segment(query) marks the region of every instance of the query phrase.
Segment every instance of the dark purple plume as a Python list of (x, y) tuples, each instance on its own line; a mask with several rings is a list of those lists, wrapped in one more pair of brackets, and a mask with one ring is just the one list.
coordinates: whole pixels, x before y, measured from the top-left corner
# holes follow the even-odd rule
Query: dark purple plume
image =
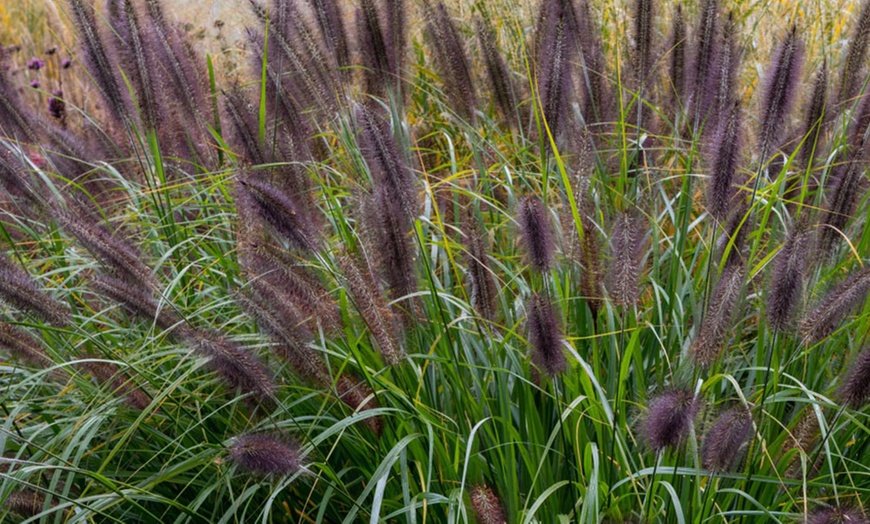
[(469, 122), (474, 122), (477, 103), (477, 97), (472, 78), (468, 57), (463, 43), (452, 19), (443, 3), (439, 1), (436, 5), (426, 4), (426, 28), (433, 50), (441, 78), (445, 86), (446, 94), (453, 103), (457, 113)]
[(569, 28), (575, 24), (575, 20), (569, 18), (565, 3), (560, 0), (543, 1), (535, 36), (536, 42), (534, 50), (534, 68), (538, 99), (544, 119), (553, 137), (557, 138), (562, 128), (562, 121), (567, 116), (572, 88), (571, 52), (574, 48), (574, 40)]
[[(40, 492), (27, 488), (14, 491), (8, 494), (2, 504), (2, 508), (22, 517), (34, 517), (45, 511), (45, 496)], [(57, 504), (53, 501), (52, 506)]]
[(646, 442), (654, 452), (660, 452), (667, 448), (673, 448), (681, 445), (688, 435), (694, 418), (699, 407), (699, 403), (690, 390), (678, 389), (671, 389), (653, 398), (648, 402), (647, 409), (642, 425), (642, 432)]
[(112, 48), (117, 56), (118, 61), (124, 68), (138, 100), (140, 118), (146, 128), (150, 130), (156, 129), (161, 123), (157, 91), (152, 73), (157, 71), (159, 66), (154, 50), (150, 45), (155, 41), (153, 35), (146, 35), (139, 16), (131, 0), (110, 0), (107, 5), (109, 22), (115, 36)]
[(313, 8), (322, 37), (327, 47), (334, 57), (336, 64), (341, 68), (346, 68), (351, 65), (347, 36), (344, 24), (342, 10), (336, 0), (308, 0)]
[(231, 441), (228, 452), (228, 459), (238, 467), (242, 472), (259, 476), (281, 476), (296, 473), (302, 466), (302, 461), (298, 445), (283, 434), (257, 433), (250, 433), (235, 438)]
[(356, 12), (357, 36), (364, 74), (366, 92), (372, 95), (379, 96), (384, 95), (391, 86), (395, 85), (399, 77), (399, 66), (396, 61), (397, 51), (394, 47), (394, 41), (381, 17), (374, 0), (362, 0)]
[(389, 122), (378, 114), (375, 109), (360, 104), (355, 107), (355, 115), (359, 129), (359, 146), (375, 186), (383, 189), (391, 200), (396, 200), (407, 220), (412, 220), (417, 213), (415, 182), (410, 170), (400, 153)]
[(814, 77), (812, 93), (808, 102), (806, 113), (806, 118), (803, 128), (803, 141), (798, 156), (804, 166), (809, 166), (812, 157), (819, 153), (821, 146), (820, 140), (822, 128), (826, 115), (826, 111), (828, 80), (828, 71), (826, 60)]
[(870, 44), (870, 1), (865, 0), (862, 4), (857, 23), (849, 39), (839, 89), (837, 103), (844, 106), (852, 103), (854, 99), (862, 89), (864, 65), (866, 61), (867, 49)]
[(838, 392), (838, 397), (841, 402), (854, 409), (859, 410), (870, 401), (870, 349), (864, 348), (859, 354), (848, 368), (849, 370)]
[(682, 4), (678, 4), (675, 11), (672, 23), (672, 30), (668, 49), (670, 54), (669, 73), (669, 87), (671, 94), (672, 108), (675, 114), (680, 112), (685, 102), (686, 72), (686, 28), (682, 8)]
[(691, 347), (693, 358), (697, 365), (708, 369), (719, 357), (723, 348), (729, 339), (729, 335), (733, 329), (734, 314), (736, 305), (740, 298), (745, 278), (745, 268), (740, 256), (730, 256), (722, 270), (702, 321), (696, 338)]
[(472, 305), (481, 317), (488, 320), (495, 320), (497, 308), (498, 292), (494, 275), (488, 261), (489, 253), (488, 240), (483, 229), (478, 223), (476, 218), (469, 213), (464, 218), (464, 231), (465, 236), (464, 243), (466, 250), (465, 260), (467, 267), (467, 273), (471, 291), (470, 296)]
[(819, 258), (825, 259), (833, 256), (837, 247), (842, 241), (845, 230), (855, 211), (863, 192), (864, 179), (863, 162), (851, 158), (842, 163), (835, 166), (832, 173), (833, 183), (832, 194), (827, 199), (827, 203), (821, 218), (818, 241)]
[(805, 524), (866, 524), (870, 523), (858, 508), (841, 507), (833, 508), (818, 509), (809, 515)]
[(806, 266), (810, 237), (805, 223), (801, 222), (794, 225), (788, 236), (784, 245), (775, 259), (771, 278), (767, 303), (767, 318), (771, 328), (777, 331), (785, 331), (791, 328), (802, 297), (804, 272)]
[(800, 332), (808, 342), (817, 342), (832, 334), (851, 312), (864, 303), (870, 290), (870, 268), (865, 268), (854, 272), (844, 281), (832, 289), (818, 305), (804, 316), (800, 323)]
[(543, 273), (549, 271), (552, 265), (555, 246), (549, 216), (540, 199), (535, 196), (531, 195), (520, 201), (517, 220), (520, 228), (521, 238), (525, 247), (525, 252), (528, 262), (535, 270)]
[(252, 203), (258, 217), (265, 222), (277, 233), (288, 242), (291, 248), (303, 251), (315, 251), (321, 243), (315, 222), (311, 220), (306, 209), (285, 192), (264, 181), (249, 177), (239, 179), (236, 195), (238, 199), (237, 206)]
[(515, 90), (508, 68), (498, 48), (496, 36), (489, 22), (478, 15), (475, 19), (475, 28), (490, 84), (494, 101), (508, 125), (512, 127), (518, 126), (517, 115), (517, 104)]
[(743, 118), (739, 101), (732, 100), (721, 119), (714, 143), (714, 149), (710, 164), (710, 172), (706, 192), (707, 208), (710, 214), (719, 221), (724, 222), (733, 206), (735, 194), (734, 184), (739, 162)]
[(715, 105), (710, 119), (705, 127), (719, 131), (722, 125), (721, 120), (729, 118), (732, 107), (738, 99), (735, 93), (735, 88), (739, 59), (737, 45), (737, 30), (733, 13), (729, 13), (724, 25), (717, 51), (717, 61), (715, 74), (716, 80), (715, 97)]
[(269, 371), (256, 355), (230, 342), (217, 333), (206, 331), (200, 331), (191, 337), (190, 342), (198, 353), (208, 358), (208, 364), (229, 387), (237, 392), (244, 394), (250, 394), (259, 402), (269, 404), (274, 398), (275, 384)]
[(607, 274), (607, 289), (611, 297), (616, 304), (629, 307), (637, 303), (641, 296), (640, 281), (642, 270), (642, 263), (645, 250), (644, 241), (647, 229), (647, 225), (643, 216), (636, 212), (626, 211), (617, 215), (610, 237), (611, 256), (610, 269)]
[(150, 289), (139, 286), (132, 286), (124, 280), (107, 275), (98, 274), (91, 282), (94, 289), (110, 299), (120, 304), (131, 314), (152, 322), (162, 329), (169, 330), (184, 323), (182, 318), (173, 311), (168, 303), (162, 305), (155, 300)]
[(396, 364), (405, 356), (398, 335), (399, 331), (399, 326), (369, 269), (361, 262), (350, 255), (345, 255), (338, 260), (359, 313), (377, 344), (384, 361), (388, 364)]
[(46, 354), (39, 341), (28, 333), (18, 327), (8, 324), (0, 323), (0, 346), (8, 355), (25, 362), (33, 366), (41, 368), (47, 368), (53, 364), (52, 360)]
[(635, 0), (633, 15), (633, 49), (632, 60), (635, 73), (641, 86), (646, 82), (650, 75), (653, 65), (653, 32), (654, 0)]
[(735, 469), (742, 459), (749, 439), (753, 431), (752, 419), (749, 411), (744, 406), (739, 406), (723, 413), (706, 433), (702, 450), (702, 459), (703, 467), (710, 471), (723, 472)]
[(27, 271), (4, 255), (0, 253), (0, 298), (12, 305), (56, 326), (70, 325), (70, 311), (68, 306), (53, 298), (37, 285), (37, 283)]
[[(772, 70), (767, 77), (763, 95), (761, 110), (761, 118), (759, 130), (759, 150), (763, 156), (768, 154), (773, 146), (780, 140), (779, 133), (788, 115), (797, 90), (803, 55), (803, 43), (797, 34), (797, 29), (794, 25), (784, 40), (779, 46), (772, 64)], [(761, 158), (760, 162), (765, 162), (767, 158)]]
[(529, 333), (529, 341), (532, 346), (532, 361), (534, 365), (549, 376), (554, 377), (566, 370), (567, 362), (564, 354), (563, 339), (557, 312), (552, 302), (547, 298), (541, 295), (533, 295), (528, 304), (526, 325)]
[(719, 11), (719, 0), (703, 0), (700, 11), (700, 18), (697, 30), (697, 40), (695, 44), (694, 62), (691, 81), (692, 88), (690, 93), (692, 110), (696, 122), (701, 122), (706, 115), (705, 93), (704, 92), (710, 81), (717, 54), (717, 47), (719, 31), (718, 25)]
[(112, 393), (118, 394), (123, 396), (126, 404), (132, 408), (139, 410), (146, 410), (151, 403), (151, 399), (147, 393), (142, 389), (124, 372), (116, 365), (108, 362), (98, 361), (83, 362), (83, 367), (101, 384), (113, 389)]
[(74, 22), (79, 35), (82, 59), (95, 82), (94, 83), (104, 99), (112, 116), (120, 121), (124, 121), (130, 118), (129, 100), (115, 73), (117, 67), (110, 59), (106, 52), (107, 48), (98, 30), (96, 19), (95, 4), (83, 0), (69, 0)]

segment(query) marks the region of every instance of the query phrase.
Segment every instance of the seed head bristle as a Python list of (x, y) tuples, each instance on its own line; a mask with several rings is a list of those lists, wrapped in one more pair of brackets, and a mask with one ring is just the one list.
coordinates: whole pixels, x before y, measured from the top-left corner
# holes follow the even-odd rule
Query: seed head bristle
[(745, 451), (745, 447), (753, 431), (752, 419), (749, 411), (745, 407), (741, 406), (729, 410), (723, 413), (706, 433), (702, 451), (702, 461), (704, 468), (710, 471), (723, 472), (735, 469), (739, 464)]
[(314, 9), (318, 25), (323, 39), (327, 47), (331, 52), (338, 67), (343, 68), (350, 66), (350, 54), (342, 11), (336, 0), (308, 0)]
[(494, 320), (496, 313), (498, 294), (494, 276), (488, 262), (489, 250), (486, 237), (475, 217), (469, 213), (464, 216), (465, 249), (466, 247), (465, 259), (467, 267), (467, 273), (471, 290), (471, 302), (475, 309), (482, 318), (489, 320)]
[(686, 28), (682, 8), (682, 4), (677, 4), (672, 23), (672, 31), (669, 44), (670, 61), (669, 76), (670, 89), (672, 94), (672, 103), (674, 112), (679, 112), (685, 102), (686, 70)]
[(569, 25), (573, 25), (573, 21), (568, 18), (564, 2), (560, 1), (542, 2), (540, 21), (536, 35), (537, 44), (535, 48), (535, 74), (539, 100), (545, 122), (554, 138), (558, 138), (563, 127), (563, 121), (567, 115), (572, 86), (572, 69), (570, 52), (574, 47), (573, 35), (569, 32)]
[(489, 486), (481, 484), (472, 487), (470, 493), (471, 503), (477, 519), (480, 524), (507, 524), (506, 514), (500, 500)]
[(844, 281), (832, 289), (818, 305), (804, 316), (799, 325), (802, 336), (808, 341), (817, 342), (832, 334), (848, 315), (857, 307), (864, 303), (870, 290), (870, 268), (865, 268), (854, 272)]
[(827, 61), (824, 61), (821, 68), (814, 77), (812, 92), (807, 106), (805, 122), (803, 128), (804, 141), (799, 152), (799, 158), (804, 166), (808, 166), (813, 155), (820, 151), (821, 145), (820, 141), (822, 128), (826, 117), (826, 110), (828, 79)]
[(633, 55), (632, 55), (634, 71), (638, 78), (639, 83), (643, 85), (650, 76), (653, 65), (652, 53), (653, 51), (653, 27), (654, 5), (653, 0), (635, 0), (633, 14), (634, 18), (633, 23)]
[(708, 302), (708, 308), (701, 322), (697, 337), (691, 348), (694, 360), (699, 366), (706, 368), (713, 364), (718, 358), (734, 327), (733, 323), (735, 308), (743, 288), (745, 271), (743, 262), (740, 257), (729, 257), (722, 271), (711, 298)]
[(507, 125), (511, 127), (517, 127), (517, 105), (514, 86), (507, 67), (503, 58), (499, 51), (496, 36), (490, 24), (478, 15), (475, 19), (475, 29), (489, 80), (495, 104), (499, 109)]
[(567, 364), (562, 345), (563, 339), (555, 307), (549, 299), (541, 295), (533, 295), (528, 303), (527, 316), (527, 327), (529, 334), (529, 341), (533, 347), (532, 358), (533, 364), (550, 377), (554, 377), (562, 373), (566, 368)]
[(743, 120), (739, 101), (733, 100), (721, 118), (715, 140), (715, 149), (712, 156), (711, 169), (707, 190), (707, 209), (713, 217), (720, 221), (726, 221), (730, 209), (732, 209), (735, 192), (734, 186), (736, 173), (739, 163), (740, 148)]
[(394, 60), (393, 39), (387, 36), (378, 10), (374, 0), (362, 0), (356, 12), (357, 37), (364, 73), (366, 93), (376, 96), (384, 95), (387, 90), (397, 80), (399, 71)]
[(374, 109), (365, 105), (358, 104), (355, 109), (356, 120), (360, 128), (359, 139), (360, 151), (368, 167), (375, 186), (384, 188), (390, 199), (395, 199), (401, 207), (404, 215), (410, 220), (416, 215), (417, 204), (413, 178), (410, 170), (400, 154), (389, 122), (376, 113)]
[(51, 359), (45, 353), (40, 342), (34, 337), (20, 328), (6, 323), (0, 323), (0, 347), (13, 357), (26, 362), (33, 366), (43, 368), (50, 367), (53, 363)]
[(307, 215), (306, 210), (287, 194), (269, 183), (250, 177), (239, 178), (238, 192), (246, 191), (256, 206), (256, 210), (260, 219), (267, 223), (290, 244), (292, 248), (304, 251), (315, 251), (319, 244), (319, 238), (313, 222)]
[(426, 29), (431, 42), (441, 78), (445, 86), (449, 99), (454, 102), (457, 112), (460, 116), (471, 122), (475, 121), (475, 110), (477, 106), (476, 93), (473, 82), (467, 54), (462, 41), (451, 17), (443, 3), (439, 1), (433, 6), (427, 2), (426, 9)]
[(265, 477), (290, 475), (298, 471), (302, 466), (302, 461), (298, 445), (285, 435), (274, 433), (249, 433), (235, 438), (231, 441), (228, 451), (228, 459), (238, 467), (244, 473)]
[(792, 327), (792, 322), (799, 306), (803, 289), (803, 281), (810, 238), (805, 223), (797, 223), (791, 230), (784, 245), (778, 254), (774, 263), (767, 304), (767, 317), (772, 329), (778, 331), (786, 331)]
[(519, 203), (518, 216), (521, 236), (525, 249), (528, 262), (536, 271), (543, 273), (548, 272), (552, 265), (554, 250), (554, 242), (549, 217), (540, 199), (530, 194)]
[(143, 261), (144, 257), (133, 244), (118, 235), (112, 235), (105, 226), (93, 220), (79, 211), (54, 211), (54, 216), (58, 223), (65, 231), (73, 236), (97, 259), (111, 272), (134, 287), (141, 286), (153, 289), (158, 287), (151, 270)]
[(672, 389), (650, 399), (642, 425), (642, 430), (647, 444), (654, 452), (660, 452), (667, 448), (673, 448), (681, 445), (689, 433), (691, 425), (699, 407), (699, 403), (690, 390)]
[(642, 264), (644, 252), (644, 239), (646, 235), (646, 224), (643, 217), (634, 212), (627, 211), (619, 214), (615, 221), (610, 239), (611, 257), (610, 269), (607, 276), (607, 290), (615, 303), (624, 306), (632, 306), (640, 299), (641, 291), (639, 284), (642, 270)]
[(94, 376), (99, 383), (107, 386), (113, 388), (113, 392), (124, 396), (125, 402), (131, 407), (138, 410), (145, 410), (151, 403), (150, 397), (137, 385), (116, 365), (108, 362), (94, 361), (84, 362), (85, 369)]
[(843, 105), (851, 104), (854, 98), (858, 95), (862, 85), (863, 79), (864, 64), (866, 59), (868, 45), (870, 45), (870, 2), (863, 1), (857, 23), (849, 40), (842, 72), (837, 103)]
[(22, 517), (35, 517), (44, 511), (45, 507), (45, 496), (40, 492), (27, 488), (11, 492), (3, 502), (2, 507)]
[(172, 310), (170, 303), (162, 306), (153, 297), (150, 289), (130, 285), (124, 280), (107, 275), (99, 274), (92, 279), (91, 284), (96, 290), (110, 299), (120, 304), (130, 313), (148, 321), (153, 321), (160, 329), (168, 330), (183, 324), (183, 320)]
[(369, 270), (361, 267), (361, 263), (355, 258), (350, 255), (345, 255), (339, 258), (339, 263), (361, 317), (367, 326), (380, 351), (385, 363), (392, 365), (397, 363), (405, 356), (397, 335), (398, 327), (393, 314), (381, 293)]
[(846, 405), (854, 409), (859, 410), (870, 401), (870, 349), (865, 348), (859, 354), (850, 367), (846, 377), (838, 392), (838, 398)]
[[(764, 90), (761, 109), (761, 118), (759, 132), (759, 151), (763, 154), (770, 153), (775, 143), (779, 141), (778, 134), (788, 115), (797, 90), (803, 55), (803, 44), (797, 33), (797, 29), (793, 26), (776, 52), (771, 71), (767, 79), (767, 84)], [(767, 160), (761, 159), (762, 163)]]
[(242, 393), (250, 393), (258, 401), (268, 405), (274, 398), (275, 385), (270, 373), (257, 356), (246, 350), (230, 342), (217, 333), (206, 331), (200, 331), (194, 335), (190, 341), (196, 351), (209, 359), (209, 365), (230, 388)]
[(692, 77), (691, 81), (692, 89), (690, 94), (694, 117), (696, 121), (704, 120), (706, 108), (704, 103), (705, 91), (710, 81), (711, 72), (717, 52), (719, 30), (718, 26), (719, 10), (719, 0), (704, 0), (701, 5), (700, 16), (697, 33), (697, 41), (695, 45), (694, 67), (692, 69)]
[(115, 37), (111, 49), (115, 52), (117, 61), (124, 67), (138, 100), (140, 117), (145, 127), (150, 130), (156, 129), (161, 124), (156, 91), (151, 72), (157, 70), (156, 57), (148, 45), (141, 22), (132, 0), (110, 0), (107, 4), (108, 18)]
[(40, 288), (28, 272), (0, 252), (0, 298), (14, 306), (56, 326), (65, 326), (70, 324), (70, 311), (67, 306), (52, 297)]

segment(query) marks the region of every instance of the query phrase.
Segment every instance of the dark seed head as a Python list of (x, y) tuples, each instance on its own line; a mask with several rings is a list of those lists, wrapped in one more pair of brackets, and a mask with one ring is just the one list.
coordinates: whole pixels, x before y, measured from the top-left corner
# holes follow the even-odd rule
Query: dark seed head
[(529, 340), (533, 349), (532, 362), (549, 376), (554, 377), (564, 371), (567, 365), (562, 346), (563, 339), (556, 310), (549, 299), (540, 295), (534, 295), (529, 302), (527, 314), (527, 326), (529, 333)]
[(840, 507), (838, 508), (827, 508), (819, 510), (815, 510), (807, 519), (806, 524), (868, 524), (869, 521), (865, 518), (859, 509), (853, 508)]
[(665, 449), (679, 446), (688, 435), (693, 420), (698, 409), (698, 403), (691, 390), (673, 389), (654, 397), (649, 401), (643, 423), (642, 430), (647, 443), (653, 451), (659, 452)]
[(739, 465), (746, 444), (752, 433), (752, 420), (749, 412), (744, 407), (740, 406), (727, 411), (720, 416), (706, 434), (702, 451), (703, 466), (710, 471), (722, 472), (731, 470)]
[(301, 466), (301, 459), (299, 450), (297, 445), (284, 435), (260, 433), (258, 434), (248, 434), (237, 437), (231, 442), (228, 452), (228, 459), (238, 467), (243, 472), (259, 476), (280, 476), (292, 474), (299, 470)]
[(854, 409), (860, 409), (870, 401), (870, 348), (864, 348), (854, 360), (843, 383), (839, 389), (838, 396), (841, 401), (848, 406)]
[(528, 196), (519, 203), (518, 218), (522, 239), (526, 249), (526, 254), (529, 264), (536, 270), (543, 273), (548, 271), (552, 264), (554, 244), (548, 215), (541, 201), (536, 196)]

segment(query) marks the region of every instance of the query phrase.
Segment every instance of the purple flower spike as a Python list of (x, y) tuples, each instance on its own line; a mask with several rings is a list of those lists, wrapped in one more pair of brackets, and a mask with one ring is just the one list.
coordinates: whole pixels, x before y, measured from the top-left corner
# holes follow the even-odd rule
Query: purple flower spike
[(30, 59), (27, 63), (28, 69), (35, 70), (37, 71), (44, 67), (45, 64), (44, 61), (35, 57)]
[(40, 81), (37, 79), (35, 79), (30, 82), (30, 87), (35, 89), (39, 89), (41, 85)]
[(60, 90), (54, 90), (48, 101), (48, 110), (52, 117), (59, 120), (63, 119), (65, 115), (65, 103), (63, 99), (63, 92)]

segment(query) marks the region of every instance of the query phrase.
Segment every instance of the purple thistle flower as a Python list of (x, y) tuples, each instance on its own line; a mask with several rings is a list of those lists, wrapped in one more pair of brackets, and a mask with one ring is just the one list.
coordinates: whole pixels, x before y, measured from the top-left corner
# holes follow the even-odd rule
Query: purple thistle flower
[(647, 443), (653, 451), (660, 452), (667, 448), (679, 447), (688, 435), (693, 420), (697, 412), (699, 405), (691, 390), (679, 389), (671, 389), (651, 399), (648, 404), (647, 411), (642, 424), (642, 431)]
[(723, 413), (708, 431), (705, 437), (702, 452), (703, 467), (711, 471), (722, 472), (731, 470), (739, 464), (747, 442), (752, 434), (752, 419), (748, 410), (742, 406), (738, 406)]
[(301, 468), (301, 459), (298, 445), (284, 435), (260, 433), (243, 435), (233, 439), (229, 447), (228, 459), (242, 471), (250, 474), (264, 476), (279, 476), (293, 474)]
[(63, 69), (68, 69), (70, 68), (72, 64), (72, 60), (69, 58), (64, 58), (61, 62), (60, 64)]
[(63, 98), (63, 92), (60, 90), (54, 90), (48, 101), (48, 113), (54, 118), (61, 121), (65, 118), (66, 112), (66, 107)]
[(27, 69), (38, 71), (43, 68), (45, 64), (44, 61), (38, 58), (34, 57), (27, 61)]
[(29, 84), (30, 87), (34, 89), (39, 89), (41, 86), (41, 82), (37, 79), (33, 79)]

